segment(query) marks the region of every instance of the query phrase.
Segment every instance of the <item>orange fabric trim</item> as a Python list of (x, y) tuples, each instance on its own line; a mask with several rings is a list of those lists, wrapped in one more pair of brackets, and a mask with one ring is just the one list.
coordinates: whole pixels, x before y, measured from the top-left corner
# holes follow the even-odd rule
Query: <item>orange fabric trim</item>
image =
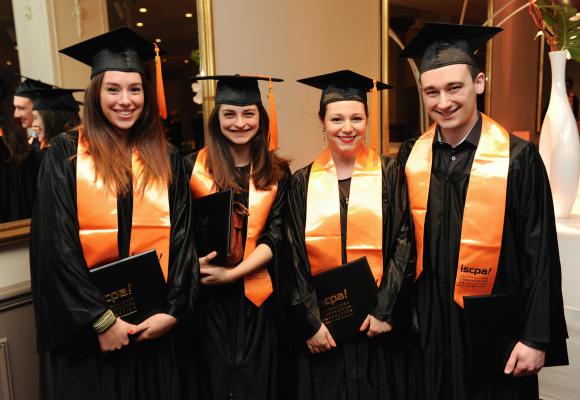
[[(482, 113), (482, 134), (474, 158), (469, 181), (463, 217), (459, 256), (454, 295), (455, 302), (463, 308), (463, 296), (491, 295), (497, 272), (503, 232), (509, 163), (509, 133), (493, 120)], [(435, 129), (433, 125), (415, 144), (407, 162), (406, 172), (410, 196), (411, 209), (415, 229), (418, 257), (416, 279), (422, 272), (425, 216), (427, 208), (432, 156), (432, 145)]]
[[(77, 153), (77, 211), (79, 223), (79, 235), (85, 260), (89, 269), (118, 259), (118, 228), (117, 197), (107, 191), (101, 179), (96, 177), (94, 162), (88, 151), (88, 146), (80, 129)], [(164, 277), (168, 279), (170, 228), (170, 220), (168, 191), (166, 185), (162, 188), (151, 185), (143, 194), (139, 194), (138, 189), (142, 174), (142, 166), (136, 151), (132, 154), (133, 184), (133, 209), (130, 248), (130, 255), (156, 248)]]
[[(250, 173), (249, 198), (249, 213), (244, 254), (244, 260), (255, 250), (259, 236), (264, 229), (270, 210), (274, 202), (278, 189), (278, 185), (273, 185), (269, 190), (265, 191), (259, 190), (255, 188), (253, 180)], [(272, 293), (273, 289), (271, 279), (265, 266), (249, 274), (244, 277), (244, 288), (246, 297), (259, 308)], [(207, 148), (203, 148), (198, 153), (190, 181), (190, 186), (193, 198), (198, 198), (217, 192), (217, 186), (206, 168), (207, 154)]]
[[(352, 261), (363, 256), (367, 256), (377, 287), (381, 282), (383, 271), (382, 234), (382, 182), (381, 163), (379, 154), (363, 145), (357, 155), (351, 181), (347, 219), (347, 261)], [(310, 172), (307, 196), (307, 210), (305, 226), (306, 247), (312, 275), (316, 275), (342, 265), (341, 248), (340, 209), (338, 181), (335, 165), (330, 150), (326, 149), (314, 161)]]

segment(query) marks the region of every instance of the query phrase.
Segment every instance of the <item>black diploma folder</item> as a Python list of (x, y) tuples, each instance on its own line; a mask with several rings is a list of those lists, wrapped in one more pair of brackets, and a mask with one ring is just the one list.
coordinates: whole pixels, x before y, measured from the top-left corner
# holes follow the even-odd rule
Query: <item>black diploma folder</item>
[(518, 339), (518, 325), (519, 317), (516, 297), (510, 294), (474, 296), (464, 296), (464, 303), (465, 323), (466, 333), (467, 357), (470, 372), (474, 374), (503, 374), (505, 366)]
[(366, 257), (363, 257), (312, 277), (316, 288), (321, 320), (327, 327), (336, 342), (341, 343), (360, 335), (359, 329), (366, 317), (376, 307), (378, 290)]
[(231, 216), (234, 199), (234, 194), (233, 190), (226, 190), (195, 199), (193, 201), (193, 226), (197, 252), (198, 256), (202, 257), (213, 251), (217, 251), (217, 256), (210, 262), (221, 265), (230, 256), (231, 224)]
[(102, 292), (109, 307), (117, 316), (130, 323), (137, 324), (154, 314), (161, 312), (165, 303), (167, 288), (155, 249), (146, 252), (131, 256), (90, 270), (92, 281)]

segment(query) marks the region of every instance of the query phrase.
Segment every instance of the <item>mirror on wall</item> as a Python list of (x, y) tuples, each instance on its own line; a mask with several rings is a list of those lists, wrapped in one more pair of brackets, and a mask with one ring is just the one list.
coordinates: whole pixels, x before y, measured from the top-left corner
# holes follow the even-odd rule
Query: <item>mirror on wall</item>
[[(406, 0), (389, 0), (389, 52), (388, 56), (389, 70), (389, 80), (397, 83), (395, 90), (389, 95), (389, 127), (391, 143), (402, 142), (408, 138), (418, 135), (430, 121), (426, 121), (423, 113), (417, 78), (407, 60), (400, 58), (402, 47), (406, 45), (426, 22), (437, 22), (458, 23), (463, 19), (464, 24), (482, 25), (486, 20), (488, 15), (488, 0), (454, 1)], [(483, 68), (486, 64), (486, 48), (477, 53), (478, 62)], [(485, 104), (485, 98), (482, 94), (478, 99), (478, 108), (483, 111)]]
[[(91, 15), (91, 19), (103, 19), (103, 26), (108, 26), (110, 30), (123, 26), (128, 26), (158, 45), (162, 51), (162, 67), (168, 118), (163, 122), (168, 140), (185, 153), (191, 152), (203, 146), (203, 137), (204, 126), (201, 93), (194, 92), (190, 78), (200, 73), (200, 60), (213, 59), (213, 47), (205, 45), (201, 55), (198, 32), (202, 32), (203, 40), (211, 42), (206, 35), (211, 35), (211, 17), (204, 15), (212, 9), (209, 0), (166, 0), (162, 2), (155, 0), (102, 0), (101, 15)], [(19, 55), (16, 40), (13, 6), (15, 0), (0, 0), (0, 81), (1, 109), (0, 120), (2, 131), (0, 139), (0, 243), (7, 243), (17, 237), (22, 239), (22, 229), (27, 227), (35, 195), (36, 177), (41, 158), (35, 156), (35, 148), (28, 142), (34, 134), (34, 129), (23, 129), (20, 120), (14, 117), (14, 93), (19, 81), (19, 58), (26, 60), (27, 55), (24, 51)], [(154, 63), (149, 63), (146, 73), (151, 80), (155, 79)], [(42, 13), (32, 7), (29, 11), (35, 18)], [(86, 16), (76, 20), (82, 21)]]

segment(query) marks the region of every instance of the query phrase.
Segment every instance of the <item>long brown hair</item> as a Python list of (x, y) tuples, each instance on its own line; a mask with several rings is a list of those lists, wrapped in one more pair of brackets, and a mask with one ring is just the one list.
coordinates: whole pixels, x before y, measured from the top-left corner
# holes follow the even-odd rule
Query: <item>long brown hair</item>
[[(269, 117), (262, 104), (258, 102), (259, 124), (258, 131), (251, 142), (250, 155), (252, 162), (252, 176), (255, 187), (260, 190), (265, 190), (279, 181), (288, 165), (288, 161), (279, 157), (274, 153), (268, 150), (268, 139)], [(239, 184), (239, 173), (235, 165), (234, 160), (229, 148), (231, 142), (222, 134), (219, 117), (220, 104), (212, 110), (208, 125), (209, 131), (207, 147), (208, 148), (207, 167), (218, 187), (222, 189), (231, 188), (238, 192), (242, 190)]]
[[(130, 191), (132, 184), (131, 158), (127, 157), (125, 144), (112, 125), (105, 117), (100, 105), (100, 93), (105, 71), (93, 77), (85, 93), (84, 102), (84, 120), (83, 135), (87, 140), (94, 163), (97, 175), (111, 192), (123, 195)], [(143, 185), (137, 190), (142, 191), (150, 184), (156, 184), (165, 185), (171, 181), (171, 171), (168, 147), (160, 121), (157, 103), (150, 86), (147, 80), (141, 75), (144, 92), (144, 104), (142, 113), (128, 134), (126, 144), (137, 151), (143, 166)]]

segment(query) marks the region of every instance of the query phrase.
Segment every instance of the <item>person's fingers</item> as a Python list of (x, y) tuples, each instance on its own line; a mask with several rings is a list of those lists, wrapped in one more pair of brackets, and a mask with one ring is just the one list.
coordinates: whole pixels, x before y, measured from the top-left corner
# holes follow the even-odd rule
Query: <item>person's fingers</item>
[(327, 340), (331, 347), (336, 347), (336, 343), (330, 332), (328, 330), (327, 336)]
[(516, 366), (517, 362), (517, 354), (513, 350), (509, 358), (504, 369), (504, 373), (508, 375), (512, 373), (514, 370)]
[(370, 316), (367, 316), (363, 322), (360, 328), (359, 329), (361, 332), (367, 330), (369, 328), (370, 324)]
[(200, 264), (204, 264), (208, 263), (217, 256), (217, 252), (216, 251), (212, 251), (212, 252), (203, 257), (202, 256), (199, 260)]

